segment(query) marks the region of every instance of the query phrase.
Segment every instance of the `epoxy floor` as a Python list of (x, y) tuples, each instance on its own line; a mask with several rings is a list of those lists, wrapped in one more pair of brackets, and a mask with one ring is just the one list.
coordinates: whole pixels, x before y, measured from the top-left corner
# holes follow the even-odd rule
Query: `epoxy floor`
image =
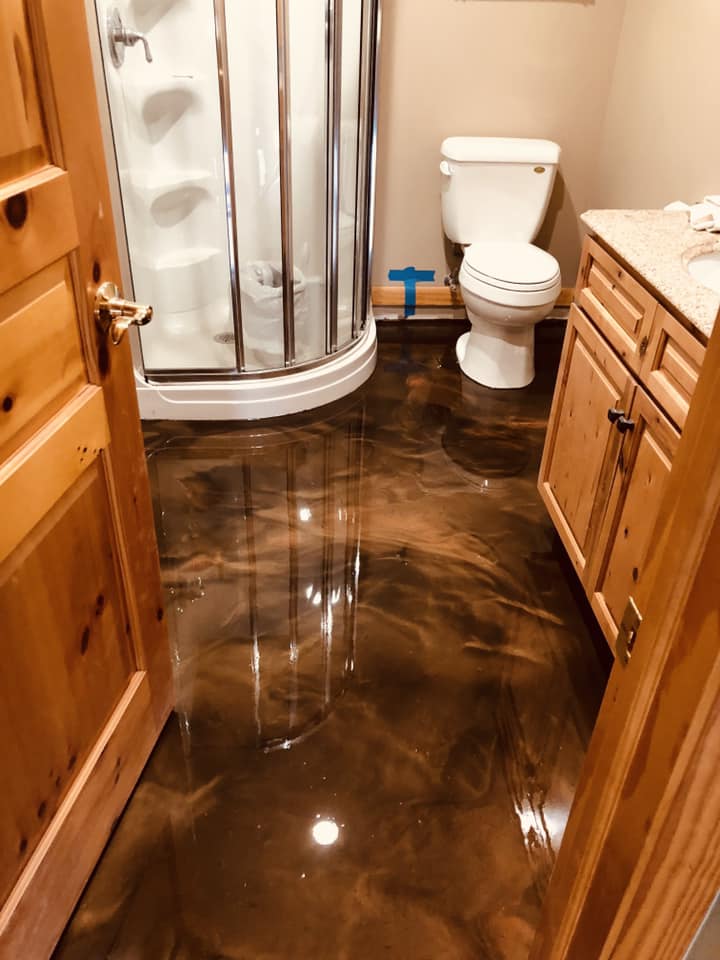
[(539, 376), (526, 391), (493, 392), (470, 382), (458, 372), (447, 327), (424, 338), (422, 326), (415, 342), (382, 342), (376, 375), (358, 395), (309, 415), (253, 425), (152, 424), (147, 437), (177, 679), (178, 705), (55, 954), (57, 960), (196, 960), (525, 960), (606, 678), (607, 664), (598, 653), (535, 486), (559, 349), (553, 339), (538, 346)]

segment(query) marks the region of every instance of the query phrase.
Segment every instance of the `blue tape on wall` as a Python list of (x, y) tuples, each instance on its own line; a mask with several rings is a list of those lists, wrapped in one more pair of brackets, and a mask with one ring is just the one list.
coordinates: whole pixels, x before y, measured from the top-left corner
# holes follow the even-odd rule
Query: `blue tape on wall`
[(391, 281), (403, 282), (405, 286), (405, 297), (404, 318), (411, 316), (415, 311), (416, 305), (416, 286), (418, 282), (434, 282), (435, 278), (435, 270), (417, 270), (414, 266), (409, 266), (401, 270), (397, 269), (388, 271), (388, 279)]

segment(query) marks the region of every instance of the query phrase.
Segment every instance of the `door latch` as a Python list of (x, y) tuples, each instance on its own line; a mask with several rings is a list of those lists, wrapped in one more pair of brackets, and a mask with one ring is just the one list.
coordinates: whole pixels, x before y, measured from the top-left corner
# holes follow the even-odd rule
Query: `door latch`
[(633, 597), (630, 597), (622, 619), (616, 641), (616, 654), (618, 659), (623, 666), (627, 666), (632, 656), (639, 629), (642, 623), (643, 619)]
[(153, 316), (153, 306), (145, 305), (123, 299), (118, 288), (114, 283), (107, 282), (98, 287), (95, 303), (94, 313), (96, 324), (116, 347), (121, 342), (127, 329), (131, 326), (143, 326), (150, 322)]

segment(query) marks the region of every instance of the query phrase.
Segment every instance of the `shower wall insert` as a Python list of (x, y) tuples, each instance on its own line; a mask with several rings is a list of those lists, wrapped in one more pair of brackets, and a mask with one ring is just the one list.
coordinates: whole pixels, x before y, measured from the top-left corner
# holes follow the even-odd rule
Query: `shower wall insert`
[(370, 295), (380, 0), (158, 0), (93, 0), (87, 0), (90, 15), (97, 18), (96, 70), (110, 167), (125, 294), (155, 306), (154, 323), (133, 335), (132, 345), (141, 416), (151, 419), (257, 419), (312, 408), (344, 396), (362, 384), (374, 370), (376, 346)]

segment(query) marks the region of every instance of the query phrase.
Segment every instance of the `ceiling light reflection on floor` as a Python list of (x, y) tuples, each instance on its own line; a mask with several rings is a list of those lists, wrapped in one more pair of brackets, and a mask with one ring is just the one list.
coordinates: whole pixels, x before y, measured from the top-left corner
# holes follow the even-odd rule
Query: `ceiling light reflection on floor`
[(327, 819), (320, 819), (312, 826), (312, 835), (314, 840), (318, 845), (325, 846), (329, 846), (335, 843), (339, 837), (339, 827), (335, 821)]

